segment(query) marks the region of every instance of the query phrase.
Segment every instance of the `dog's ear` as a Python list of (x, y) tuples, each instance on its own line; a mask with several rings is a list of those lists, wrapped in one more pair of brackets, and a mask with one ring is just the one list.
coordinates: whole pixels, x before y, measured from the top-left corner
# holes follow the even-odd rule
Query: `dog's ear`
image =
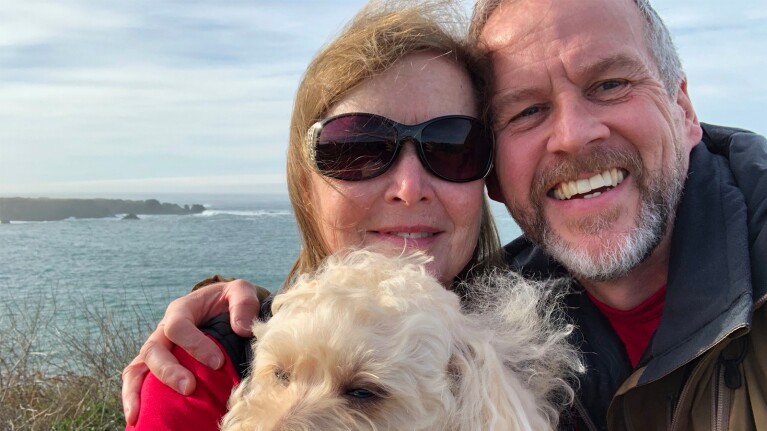
[(447, 376), (450, 382), (450, 389), (455, 401), (456, 412), (455, 417), (461, 424), (457, 424), (456, 429), (482, 429), (486, 424), (485, 420), (490, 419), (485, 412), (489, 410), (494, 410), (486, 393), (487, 389), (483, 387), (482, 370), (478, 368), (476, 353), (470, 345), (454, 341), (453, 352), (447, 365)]
[(460, 359), (453, 355), (450, 359), (448, 363), (447, 370), (447, 376), (449, 380), (450, 384), (450, 389), (452, 394), (454, 398), (458, 399), (460, 392), (460, 388), (462, 380), (463, 370), (465, 368), (465, 364), (462, 363)]
[(533, 394), (504, 363), (492, 342), (492, 336), (488, 337), (480, 332), (476, 331), (456, 331), (455, 349), (448, 366), (448, 370), (458, 411), (457, 417), (460, 422), (456, 429), (484, 429), (488, 423), (496, 424), (495, 429), (536, 431), (552, 429), (542, 420), (537, 408)]

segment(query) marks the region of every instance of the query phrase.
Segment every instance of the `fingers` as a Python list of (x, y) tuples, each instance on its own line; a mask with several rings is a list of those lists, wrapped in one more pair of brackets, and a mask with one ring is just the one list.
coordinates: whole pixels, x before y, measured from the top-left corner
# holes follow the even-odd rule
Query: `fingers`
[(171, 351), (172, 345), (171, 341), (166, 338), (164, 332), (164, 326), (161, 322), (157, 329), (152, 333), (141, 349), (137, 359), (141, 358), (150, 371), (163, 383), (183, 395), (188, 395), (193, 392), (196, 382), (193, 374), (181, 365)]
[(148, 369), (144, 363), (137, 357), (122, 371), (122, 385), (121, 394), (124, 413), (127, 425), (135, 425), (137, 420), (140, 403), (140, 392), (143, 381)]
[(214, 317), (229, 310), (231, 317), (233, 331), (242, 336), (251, 336), (251, 323), (258, 316), (259, 304), (256, 287), (243, 279), (230, 282), (222, 282), (210, 284), (174, 301), (169, 305), (161, 322), (142, 347), (139, 354), (123, 371), (122, 401), (127, 424), (132, 425), (136, 423), (140, 404), (140, 391), (147, 372), (151, 371), (161, 382), (183, 395), (189, 395), (194, 391), (196, 384), (193, 374), (181, 365), (171, 351), (174, 344), (183, 349), (196, 359), (214, 369), (220, 368), (224, 363), (223, 353), (214, 342), (202, 333), (197, 327)]
[(162, 335), (162, 325), (159, 325), (142, 347), (139, 353), (123, 371), (122, 376), (122, 385), (121, 394), (125, 418), (128, 425), (133, 425), (137, 422), (140, 405), (140, 392), (148, 371), (152, 371), (159, 380), (176, 391), (184, 395), (190, 395), (194, 390), (196, 381), (190, 372), (180, 365), (170, 350), (170, 342)]
[(228, 303), (231, 325), (234, 332), (243, 337), (248, 337), (252, 335), (251, 329), (254, 319), (258, 317), (260, 303), (257, 294), (256, 286), (244, 280), (238, 279), (226, 284), (222, 294), (222, 302)]
[[(203, 333), (189, 316), (184, 315), (183, 311), (175, 311), (166, 315), (165, 320), (169, 321), (164, 328), (164, 334), (171, 343), (175, 344), (189, 353), (195, 359), (213, 369), (218, 369), (223, 365), (224, 361), (223, 353), (214, 342)], [(158, 350), (158, 362), (164, 358), (159, 355), (165, 352)]]
[[(176, 344), (196, 359), (211, 368), (216, 369), (220, 368), (224, 362), (223, 354), (216, 344), (201, 332), (198, 327), (218, 315), (227, 312), (227, 304), (223, 298), (223, 291), (227, 283), (221, 282), (206, 286), (173, 301), (168, 307), (162, 321), (164, 338), (168, 339), (168, 344)], [(150, 368), (154, 371), (150, 363)]]

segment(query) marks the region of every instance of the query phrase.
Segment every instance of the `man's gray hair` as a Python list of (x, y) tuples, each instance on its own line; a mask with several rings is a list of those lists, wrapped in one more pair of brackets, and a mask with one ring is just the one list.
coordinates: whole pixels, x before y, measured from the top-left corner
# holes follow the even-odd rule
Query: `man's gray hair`
[[(658, 14), (652, 7), (649, 0), (633, 0), (645, 20), (645, 35), (648, 46), (659, 71), (660, 78), (672, 100), (676, 97), (680, 81), (684, 75), (681, 61), (668, 29)], [(476, 0), (469, 28), (469, 41), (475, 47), (479, 46), (479, 37), (490, 16), (505, 0)]]

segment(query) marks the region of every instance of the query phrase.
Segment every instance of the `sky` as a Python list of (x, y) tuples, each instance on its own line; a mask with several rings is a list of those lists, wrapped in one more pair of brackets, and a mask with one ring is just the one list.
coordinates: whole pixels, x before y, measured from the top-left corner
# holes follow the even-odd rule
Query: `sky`
[[(313, 55), (339, 31), (345, 22), (365, 3), (361, 0), (0, 0), (0, 195), (40, 196), (70, 194), (102, 196), (124, 193), (285, 193), (285, 156), (292, 99), (303, 71)], [(767, 134), (767, 21), (767, 0), (657, 0), (653, 3), (670, 28), (688, 74), (690, 94), (701, 121), (750, 129)], [(472, 0), (464, 0), (467, 12)]]

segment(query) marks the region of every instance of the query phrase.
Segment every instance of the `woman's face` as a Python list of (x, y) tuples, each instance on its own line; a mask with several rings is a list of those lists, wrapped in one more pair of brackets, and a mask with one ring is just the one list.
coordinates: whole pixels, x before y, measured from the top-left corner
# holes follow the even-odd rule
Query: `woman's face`
[[(423, 250), (434, 258), (428, 269), (445, 285), (449, 285), (470, 259), (478, 240), (484, 190), (484, 180), (462, 183), (447, 182), (429, 173), (420, 162), (413, 142), (407, 142), (392, 166), (383, 175), (363, 181), (346, 181), (325, 177), (313, 171), (310, 177), (311, 201), (323, 239), (331, 253), (349, 247), (373, 246), (399, 253), (406, 249), (415, 248)], [(419, 53), (404, 57), (385, 73), (365, 81), (329, 110), (327, 117), (350, 112), (362, 112), (380, 115), (403, 124), (418, 124), (439, 116), (450, 115), (477, 116), (475, 99), (469, 77), (463, 68), (451, 61), (429, 53)]]

